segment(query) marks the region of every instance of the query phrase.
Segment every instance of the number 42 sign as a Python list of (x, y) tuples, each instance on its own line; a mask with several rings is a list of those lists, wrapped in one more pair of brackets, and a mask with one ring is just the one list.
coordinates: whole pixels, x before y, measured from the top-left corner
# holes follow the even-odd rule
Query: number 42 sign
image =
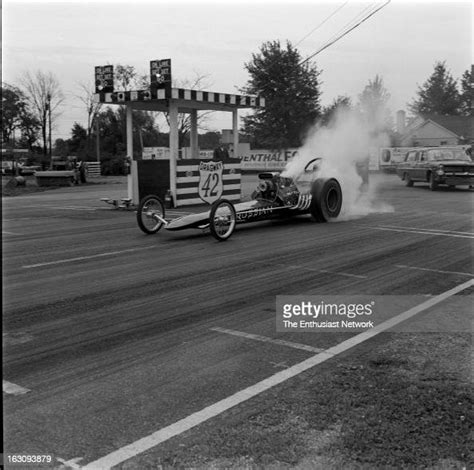
[(222, 196), (223, 190), (223, 169), (224, 167), (223, 162), (203, 162), (201, 161), (199, 165), (199, 172), (200, 176), (198, 190), (199, 197), (204, 201), (211, 204)]

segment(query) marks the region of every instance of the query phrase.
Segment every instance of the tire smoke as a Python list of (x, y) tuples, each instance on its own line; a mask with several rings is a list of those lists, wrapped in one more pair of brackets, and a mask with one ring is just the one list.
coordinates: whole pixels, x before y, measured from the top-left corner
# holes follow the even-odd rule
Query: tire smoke
[(379, 200), (381, 191), (373, 183), (365, 184), (361, 175), (363, 170), (358, 171), (357, 167), (362, 168), (365, 162), (367, 168), (370, 151), (389, 146), (389, 139), (387, 134), (373, 131), (374, 126), (366, 123), (361, 119), (361, 115), (351, 110), (343, 110), (336, 113), (332, 121), (326, 126), (316, 126), (307, 134), (304, 144), (298, 151), (298, 155), (288, 163), (281, 175), (294, 178), (302, 174), (307, 163), (318, 156), (323, 159), (319, 170), (322, 178), (336, 178), (341, 184), (343, 195), (343, 204), (341, 213), (337, 220), (348, 220), (365, 216), (374, 213), (394, 212), (393, 207)]

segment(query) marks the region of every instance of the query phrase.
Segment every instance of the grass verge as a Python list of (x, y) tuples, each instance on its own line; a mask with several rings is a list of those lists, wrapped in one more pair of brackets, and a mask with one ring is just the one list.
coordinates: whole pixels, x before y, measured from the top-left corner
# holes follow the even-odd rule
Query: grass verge
[(385, 333), (373, 340), (328, 362), (229, 411), (218, 418), (167, 442), (161, 446), (121, 465), (122, 469), (142, 468), (257, 469), (263, 468), (330, 469), (416, 468), (447, 469), (474, 468), (472, 443), (473, 415), (473, 401), (471, 384), (471, 334), (428, 333), (420, 334)]

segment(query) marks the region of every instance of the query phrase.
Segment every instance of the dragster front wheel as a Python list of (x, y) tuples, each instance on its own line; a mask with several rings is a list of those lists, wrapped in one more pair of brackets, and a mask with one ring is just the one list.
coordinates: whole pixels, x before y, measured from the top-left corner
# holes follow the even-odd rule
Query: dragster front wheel
[(164, 204), (158, 196), (150, 195), (143, 198), (140, 202), (137, 211), (137, 221), (138, 225), (143, 232), (147, 234), (152, 234), (156, 233), (161, 229), (165, 222), (165, 211)]
[(227, 240), (232, 234), (235, 228), (236, 222), (236, 212), (232, 203), (225, 199), (220, 199), (212, 204), (209, 217), (210, 219), (209, 226), (211, 234), (219, 241)]

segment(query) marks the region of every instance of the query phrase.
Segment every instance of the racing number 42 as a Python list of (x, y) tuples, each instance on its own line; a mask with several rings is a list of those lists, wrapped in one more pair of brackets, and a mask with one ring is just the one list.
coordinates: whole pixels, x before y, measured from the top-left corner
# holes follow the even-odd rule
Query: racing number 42
[(202, 189), (204, 193), (204, 197), (212, 197), (217, 196), (218, 192), (217, 191), (217, 186), (218, 188), (220, 182), (220, 178), (219, 173), (215, 172), (210, 172), (212, 173), (209, 173), (203, 185), (202, 184)]

